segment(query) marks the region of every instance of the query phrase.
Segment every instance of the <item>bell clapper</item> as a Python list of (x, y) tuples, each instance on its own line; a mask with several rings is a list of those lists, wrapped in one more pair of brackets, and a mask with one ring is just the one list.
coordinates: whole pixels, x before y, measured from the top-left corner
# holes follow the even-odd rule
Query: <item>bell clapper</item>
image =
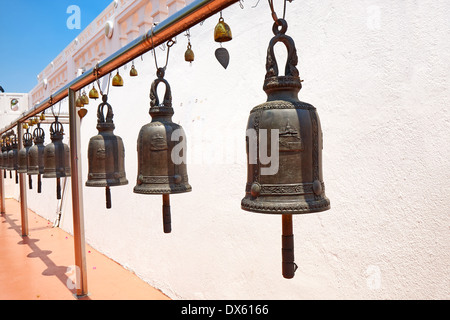
[(282, 234), (283, 232), (282, 239), (282, 273), (284, 278), (289, 279), (293, 279), (295, 272), (298, 268), (294, 261), (294, 238), (293, 233), (292, 214), (282, 214)]
[(30, 175), (28, 175), (29, 189), (32, 190), (32, 176)]
[(19, 184), (19, 178), (17, 170), (15, 172), (15, 183), (18, 184)]
[(60, 179), (58, 176), (57, 181), (57, 200), (61, 200), (61, 190)]
[(171, 224), (171, 219), (170, 200), (170, 195), (168, 194), (164, 194), (163, 197), (163, 221), (164, 233), (168, 234), (171, 233), (172, 229)]
[(106, 197), (106, 207), (107, 209), (111, 209), (112, 207), (111, 195), (110, 188), (108, 185), (105, 189)]
[(37, 192), (40, 193), (42, 192), (42, 187), (41, 174), (38, 174), (38, 188)]

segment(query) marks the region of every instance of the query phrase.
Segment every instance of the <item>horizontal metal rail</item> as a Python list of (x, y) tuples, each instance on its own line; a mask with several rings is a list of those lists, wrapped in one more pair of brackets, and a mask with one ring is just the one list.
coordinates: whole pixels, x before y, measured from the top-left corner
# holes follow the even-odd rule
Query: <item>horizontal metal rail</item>
[(14, 128), (19, 124), (40, 113), (68, 96), (69, 89), (76, 91), (89, 85), (97, 79), (117, 69), (145, 53), (178, 35), (240, 0), (197, 0), (167, 18), (145, 34), (139, 37), (97, 64), (97, 66), (90, 69), (56, 92), (39, 104), (22, 114), (20, 118), (0, 130), (0, 135)]

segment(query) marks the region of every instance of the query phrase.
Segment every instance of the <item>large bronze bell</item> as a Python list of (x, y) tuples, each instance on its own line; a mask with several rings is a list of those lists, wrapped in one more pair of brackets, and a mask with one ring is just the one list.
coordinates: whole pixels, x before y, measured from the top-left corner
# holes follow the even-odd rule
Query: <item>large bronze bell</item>
[(41, 193), (42, 182), (41, 181), (41, 175), (45, 173), (44, 152), (45, 148), (44, 144), (45, 140), (45, 131), (40, 127), (40, 123), (37, 123), (37, 128), (33, 131), (33, 135), (34, 145), (29, 149), (28, 154), (28, 175), (30, 176), (34, 175), (38, 175), (37, 190), (38, 193)]
[[(89, 171), (86, 186), (91, 187), (106, 187), (106, 206), (109, 210), (112, 206), (111, 202), (110, 187), (116, 186), (127, 185), (128, 181), (126, 178), (124, 161), (125, 159), (125, 151), (123, 142), (121, 137), (114, 135), (115, 126), (113, 122), (114, 115), (111, 105), (107, 103), (107, 95), (103, 95), (102, 99), (103, 101), (98, 107), (97, 116), (98, 120), (97, 124), (98, 134), (90, 139), (88, 150), (88, 159)], [(105, 105), (107, 108), (107, 114), (105, 119), (104, 112)]]
[[(185, 151), (186, 139), (184, 131), (182, 127), (172, 122), (172, 117), (174, 113), (172, 106), (172, 99), (170, 85), (164, 78), (164, 68), (159, 68), (157, 73), (158, 78), (152, 83), (150, 93), (151, 105), (150, 112), (152, 122), (142, 127), (140, 131), (137, 144), (138, 154), (138, 171), (137, 184), (134, 189), (134, 192), (140, 194), (163, 194), (163, 217), (164, 233), (171, 233), (170, 194), (190, 192), (192, 189), (188, 182), (187, 168), (184, 159), (186, 155)], [(161, 83), (165, 83), (166, 90), (163, 102), (160, 104), (157, 94), (157, 86)]]
[(9, 134), (8, 133), (3, 136), (2, 157), (2, 163), (3, 163), (2, 167), (4, 171), (4, 178), (6, 178), (6, 172), (9, 168), (9, 151), (11, 150)]
[(62, 124), (58, 121), (58, 117), (55, 117), (55, 121), (51, 124), (50, 131), (50, 135), (52, 143), (48, 144), (44, 149), (44, 173), (43, 178), (57, 178), (57, 199), (60, 200), (61, 198), (61, 191), (60, 178), (65, 177), (69, 177), (71, 173), (70, 164), (70, 150), (67, 144), (65, 144), (62, 142), (64, 135), (64, 130)]
[[(325, 195), (325, 189), (322, 173), (322, 133), (319, 118), (315, 107), (298, 99), (298, 93), (303, 86), (297, 68), (298, 58), (294, 42), (291, 37), (285, 35), (287, 28), (287, 22), (280, 18), (273, 26), (274, 37), (270, 42), (268, 50), (266, 67), (267, 72), (263, 88), (268, 97), (267, 102), (257, 106), (251, 111), (248, 123), (247, 132), (248, 176), (245, 198), (240, 202), (243, 210), (267, 214), (282, 215), (283, 219), (282, 255), (283, 259), (283, 277), (292, 278), (297, 267), (294, 262), (294, 244), (292, 230), (292, 214), (303, 214), (328, 210), (330, 206), (330, 201)], [(288, 55), (284, 76), (279, 75), (278, 65), (274, 53), (274, 47), (277, 42), (281, 42), (287, 47)]]
[(18, 178), (18, 171), (17, 173), (18, 167), (18, 146), (19, 148), (17, 137), (16, 135), (13, 131), (10, 137), (10, 148), (8, 154), (8, 169), (10, 172), (10, 179), (12, 171), (15, 171), (15, 181), (17, 185), (19, 183)]
[[(29, 151), (33, 144), (33, 138), (31, 134), (30, 135), (29, 130), (28, 127), (26, 132), (23, 136), (23, 148), (19, 150), (18, 157), (18, 173), (28, 173), (28, 157)], [(30, 174), (29, 177), (29, 188), (32, 189), (32, 180)]]
[(1, 139), (1, 146), (0, 163), (0, 169), (3, 170), (5, 169), (5, 166), (4, 155), (7, 149), (6, 144), (6, 135), (3, 135)]

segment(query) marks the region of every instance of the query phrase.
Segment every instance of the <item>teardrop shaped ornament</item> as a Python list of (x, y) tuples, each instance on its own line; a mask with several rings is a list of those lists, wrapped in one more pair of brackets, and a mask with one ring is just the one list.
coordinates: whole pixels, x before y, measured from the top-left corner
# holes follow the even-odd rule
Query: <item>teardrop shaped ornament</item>
[(229, 64), (230, 58), (230, 56), (228, 50), (222, 47), (216, 50), (215, 55), (220, 64), (221, 64), (226, 70)]

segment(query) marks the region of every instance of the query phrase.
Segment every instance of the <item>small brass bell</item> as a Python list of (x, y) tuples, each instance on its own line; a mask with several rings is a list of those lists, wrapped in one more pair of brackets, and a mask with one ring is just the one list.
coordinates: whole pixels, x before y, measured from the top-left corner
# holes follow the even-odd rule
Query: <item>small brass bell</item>
[(70, 150), (67, 144), (65, 144), (62, 142), (64, 135), (64, 130), (62, 124), (58, 121), (58, 117), (55, 117), (55, 121), (51, 124), (50, 131), (50, 135), (52, 143), (48, 144), (44, 149), (44, 173), (43, 178), (57, 178), (57, 199), (60, 200), (61, 198), (61, 191), (60, 178), (65, 177), (69, 177), (71, 173), (70, 166)]
[(40, 116), (39, 120), (42, 121), (44, 121), (46, 118), (44, 113), (43, 112)]
[[(29, 132), (28, 125), (26, 124), (25, 123), (23, 127), (28, 131), (23, 135), (23, 148), (19, 150), (18, 155), (18, 173), (28, 173), (28, 157), (29, 151), (33, 144), (33, 138), (31, 134)], [(32, 189), (32, 183), (31, 176), (29, 176), (29, 189)]]
[(17, 174), (18, 166), (18, 143), (16, 134), (12, 132), (11, 136), (10, 137), (10, 150), (8, 153), (8, 169), (10, 172), (10, 179), (11, 177), (12, 171), (15, 171), (15, 181), (17, 185), (18, 183), (18, 172)]
[[(325, 193), (322, 170), (322, 132), (317, 111), (315, 107), (298, 99), (298, 93), (301, 89), (302, 85), (297, 68), (298, 58), (293, 39), (285, 34), (287, 27), (287, 22), (280, 18), (273, 26), (274, 37), (270, 42), (267, 55), (266, 70), (266, 76), (263, 88), (268, 97), (266, 102), (255, 107), (250, 113), (247, 130), (247, 167), (248, 177), (245, 197), (241, 203), (242, 209), (248, 211), (269, 214), (281, 215), (283, 228), (282, 245), (282, 264), (283, 276), (288, 279), (293, 278), (297, 267), (294, 261), (294, 242), (292, 229), (292, 215), (319, 212), (330, 209), (330, 202)], [(274, 53), (274, 45), (281, 41), (287, 48), (288, 56), (284, 76), (280, 76), (277, 62)]]
[(215, 28), (214, 34), (214, 38), (215, 42), (219, 42), (219, 43), (231, 41), (232, 39), (232, 33), (230, 28), (228, 24), (225, 23), (223, 18), (221, 16), (219, 20), (219, 21)]
[(113, 86), (118, 87), (122, 87), (123, 85), (123, 79), (120, 75), (118, 70), (117, 73), (113, 78), (112, 83)]
[(38, 193), (41, 193), (41, 188), (42, 184), (41, 179), (41, 175), (45, 173), (44, 152), (45, 148), (44, 144), (45, 140), (45, 131), (40, 127), (40, 123), (38, 123), (37, 128), (33, 131), (33, 135), (34, 145), (29, 149), (28, 154), (28, 175), (30, 176), (34, 175), (38, 175), (37, 190)]
[(188, 43), (188, 45), (187, 49), (185, 53), (185, 61), (188, 62), (192, 63), (194, 61), (195, 57), (193, 50), (192, 52), (192, 47), (190, 43)]
[(138, 76), (138, 72), (134, 65), (135, 64), (133, 64), (130, 71), (130, 75), (131, 77), (135, 77)]
[(83, 92), (82, 97), (81, 95), (81, 100), (83, 104), (84, 105), (89, 105), (89, 99), (86, 93), (87, 92)]
[[(143, 194), (156, 194), (163, 195), (163, 217), (164, 233), (171, 233), (170, 194), (184, 193), (192, 190), (191, 186), (189, 185), (186, 164), (183, 158), (186, 157), (185, 151), (186, 139), (184, 131), (181, 126), (172, 122), (172, 117), (174, 113), (172, 106), (172, 97), (169, 83), (164, 78), (164, 68), (159, 68), (157, 73), (158, 77), (151, 85), (150, 95), (151, 103), (150, 114), (152, 118), (152, 122), (142, 127), (139, 134), (138, 143), (138, 171), (137, 184), (134, 188), (134, 193)], [(166, 88), (164, 99), (161, 103), (157, 95), (157, 87), (161, 82), (165, 84)], [(177, 139), (182, 141), (177, 144)]]
[(76, 100), (76, 107), (80, 108), (84, 107), (84, 105), (83, 101), (82, 96), (78, 96), (78, 98)]
[[(98, 106), (97, 119), (98, 117), (97, 126), (98, 134), (90, 139), (88, 150), (88, 161), (89, 171), (86, 186), (91, 187), (106, 187), (106, 208), (109, 209), (112, 207), (111, 200), (110, 187), (117, 186), (127, 185), (128, 181), (126, 178), (124, 160), (125, 162), (125, 151), (122, 139), (118, 136), (114, 135), (115, 126), (113, 122), (114, 115), (111, 105), (107, 103), (107, 95), (103, 95), (102, 100), (104, 101)], [(104, 115), (104, 106), (108, 107), (106, 117)]]
[(94, 99), (95, 100), (99, 98), (99, 94), (96, 88), (93, 86), (94, 87), (90, 90), (89, 94), (89, 98), (91, 99)]

